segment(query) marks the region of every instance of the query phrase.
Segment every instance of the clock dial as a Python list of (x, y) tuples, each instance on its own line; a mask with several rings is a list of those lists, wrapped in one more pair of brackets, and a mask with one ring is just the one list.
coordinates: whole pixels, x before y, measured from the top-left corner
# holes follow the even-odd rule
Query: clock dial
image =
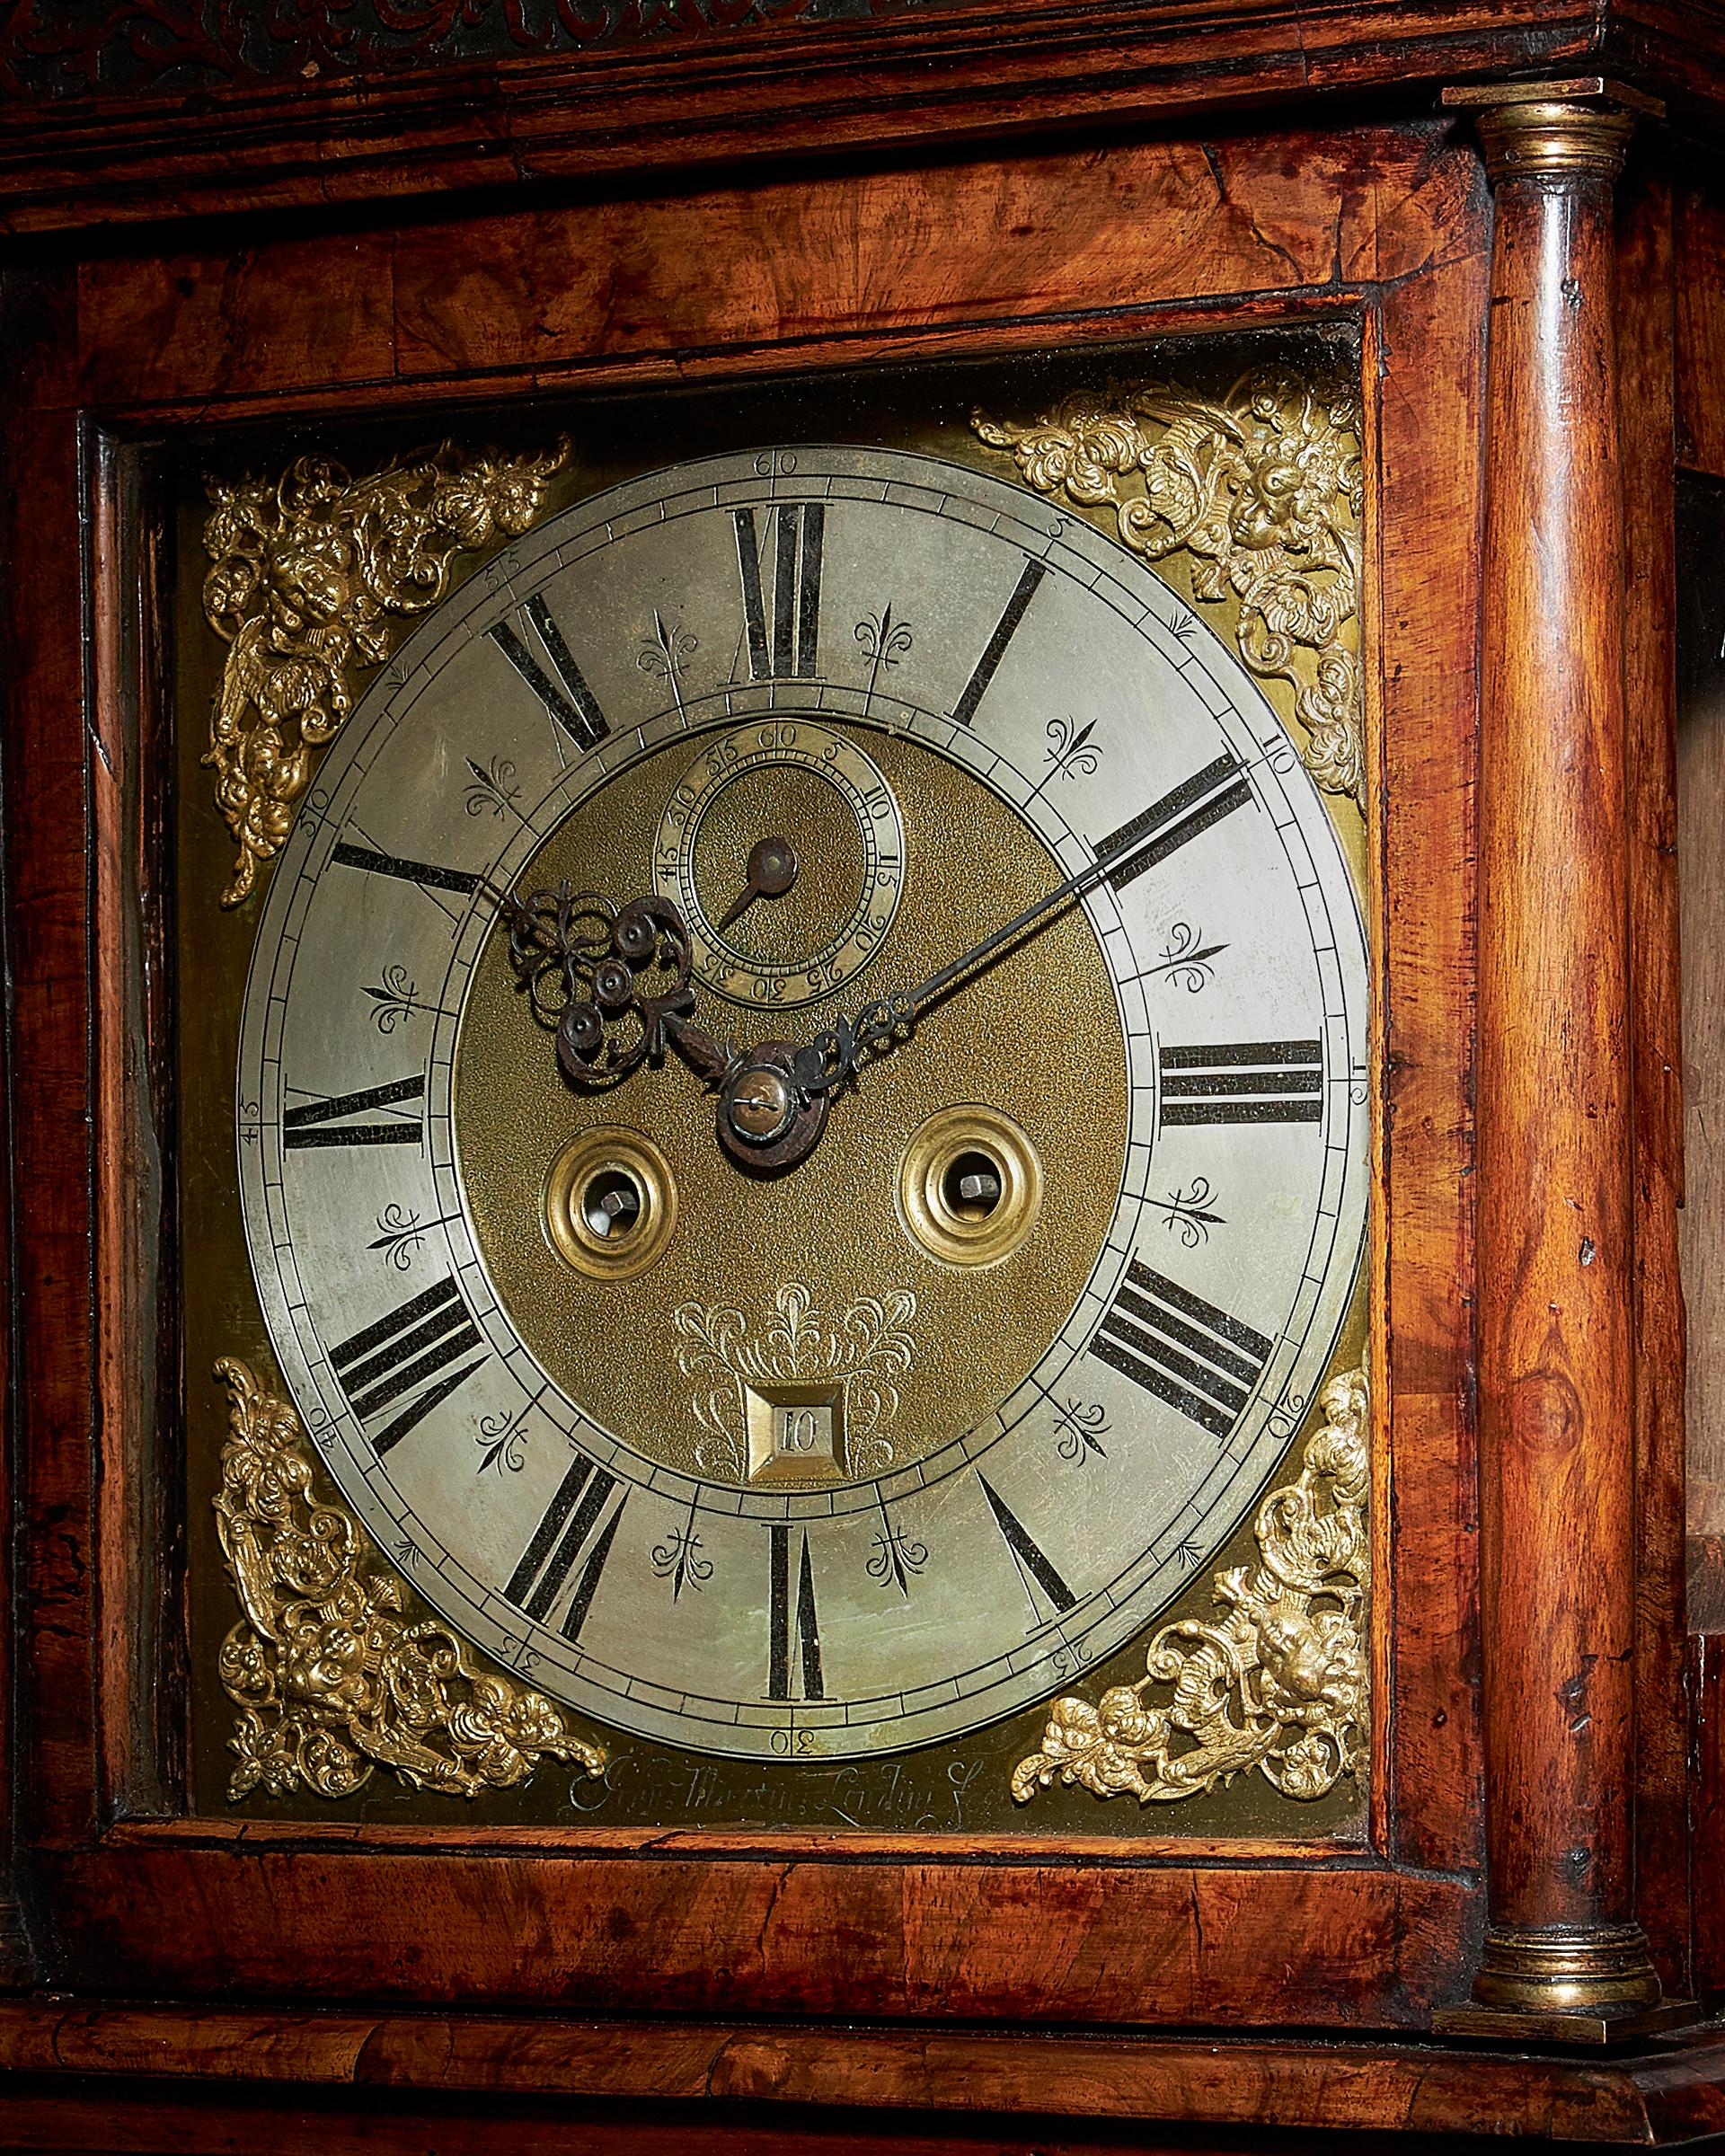
[(694, 969), (703, 984), (731, 1001), (763, 1008), (804, 1005), (833, 992), (868, 962), (893, 925), (903, 888), (906, 842), (897, 797), (867, 746), (804, 715), (792, 729), (751, 721), (704, 739), (667, 799), (653, 844), (653, 888), (677, 906), (694, 938)]
[[(715, 1753), (836, 1759), (949, 1736), (1040, 1701), (1150, 1621), (1246, 1513), (1321, 1381), (1352, 1292), (1365, 1221), (1365, 945), (1350, 881), (1323, 810), (1263, 696), (1182, 605), (1121, 549), (1007, 485), (925, 456), (803, 446), (686, 464), (580, 503), (515, 548), (506, 583), (471, 582), (415, 635), (332, 747), (272, 881), (247, 990), (238, 1081), (246, 1233), (276, 1353), (311, 1432), (350, 1505), (452, 1623), (547, 1691), (620, 1728)], [(503, 896), (558, 893), (599, 924), (643, 897), (686, 932), (690, 988), (663, 1054), (571, 1082), (513, 955)], [(677, 1024), (739, 1049), (716, 1113), (713, 1075), (676, 1046)], [(842, 1027), (896, 991), (902, 1017), (835, 1059)], [(792, 1099), (823, 1035), (830, 1090)], [(806, 1111), (812, 1138), (776, 1167), (785, 1117)]]

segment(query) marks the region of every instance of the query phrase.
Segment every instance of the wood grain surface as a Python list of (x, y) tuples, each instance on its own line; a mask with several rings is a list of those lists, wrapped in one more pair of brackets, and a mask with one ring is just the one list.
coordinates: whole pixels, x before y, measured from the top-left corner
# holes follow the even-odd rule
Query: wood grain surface
[(1480, 1424), (1488, 1835), (1493, 1921), (1513, 1927), (1622, 1923), (1632, 1914), (1633, 1651), (1636, 1581), (1631, 1101), (1620, 498), (1612, 196), (1606, 179), (1575, 172), (1499, 180), (1486, 431), (1487, 511), (1482, 639), (1479, 1028)]
[[(502, 2125), (523, 2122), (522, 2150), (571, 2146), (549, 2137), (606, 2106), (654, 2104), (660, 2132), (782, 2134), (790, 2146), (819, 2145), (818, 2132), (902, 2134), (906, 2149), (962, 2145), (973, 2133), (999, 2134), (984, 2146), (1028, 2151), (1113, 2146), (1121, 2128), (1139, 2152), (1167, 2146), (1267, 2146), (1261, 2135), (1209, 2140), (1241, 2121), (1275, 2122), (1282, 2131), (1421, 2135), (1476, 2134), (1592, 2144), (1667, 2145), (1725, 2126), (1725, 2053), (1717, 2033), (1606, 2059), (1568, 2059), (1388, 2042), (1045, 2035), (1031, 2045), (1018, 2030), (835, 2030), (669, 2020), (534, 2021), (495, 2016), (308, 2014), (52, 2002), (0, 2007), (0, 2065), (22, 2097), (0, 2107), (0, 2147), (24, 2145), (59, 2114), (49, 2107), (56, 2077), (83, 2132), (107, 2104), (137, 2133), (161, 2132), (149, 2109), (158, 2105), (182, 2148), (306, 2147), (304, 2140), (247, 2144), (237, 2137), (272, 2090), (316, 2123), (318, 2147), (417, 2147), (405, 2130), (434, 2122), (437, 2153), (497, 2149)], [(403, 2136), (369, 2143), (339, 2123), (361, 2093), (364, 2121), (400, 2120)], [(70, 2145), (155, 2148), (156, 2141), (128, 2138)], [(656, 2113), (635, 2113), (636, 2131), (651, 2132)]]
[[(38, 1635), (22, 1683), (30, 1733), (23, 1824), (55, 1977), (84, 1989), (110, 1984), (119, 1953), (136, 1988), (338, 1995), (783, 2012), (1414, 2026), (1464, 1986), (1481, 1919), (1472, 1427), (1472, 819), (1487, 203), (1476, 161), (1441, 119), (1414, 124), (982, 157), (942, 172), (862, 168), (665, 200), (644, 195), (317, 232), (257, 227), (240, 250), (209, 230), (36, 270), (18, 286), (31, 369), (6, 420), (30, 509), (13, 532), (22, 668), (9, 771), (11, 869), (30, 894), (13, 921), (20, 1053), (43, 1079), (24, 1096), (18, 1168), (27, 1544)], [(1376, 1856), (1338, 1862), (1147, 1838), (1141, 1862), (1039, 1839), (1034, 1856), (983, 1845), (832, 1847), (803, 1835), (571, 1855), (458, 1825), (409, 1848), (333, 1820), (326, 1833), (150, 1825), (137, 1770), (161, 1742), (126, 1650), (136, 1636), (137, 1522), (119, 1494), (137, 1457), (128, 1368), (90, 1330), (94, 1269), (123, 1260), (133, 1199), (115, 1102), (140, 1081), (121, 1028), (91, 1025), (89, 843), (102, 836), (94, 944), (111, 963), (127, 743), (84, 732), (78, 519), (91, 484), (77, 443), (279, 419), (316, 425), (579, 387), (1068, 342), (1320, 318), (1366, 336), (1374, 490), (1367, 603), (1389, 845), (1373, 898), (1388, 970), (1378, 1274), (1384, 1291), (1378, 1574)], [(97, 667), (148, 670), (148, 638), (102, 619)], [(123, 564), (96, 577), (95, 608), (116, 614), (134, 576)]]
[(462, 67), (399, 69), (362, 82), (301, 80), (167, 97), (85, 99), (39, 115), (15, 110), (0, 152), (0, 228), (32, 233), (190, 216), (299, 210), (470, 191), (663, 182), (668, 174), (741, 161), (898, 152), (929, 160), (964, 155), (981, 139), (1063, 132), (1086, 146), (1118, 130), (1302, 103), (1375, 90), (1401, 110), (1429, 110), (1441, 84), (1508, 69), (1570, 73), (1627, 64), (1704, 100), (1720, 38), (1709, 14), (1661, 6), (1597, 6), (1577, 0), (1363, 0), (1316, 9), (1306, 0), (1166, 0), (1152, 11), (1125, 0), (998, 0), (996, 4), (722, 37)]
[[(6, 836), (23, 1595), (22, 1878), (52, 1978), (79, 1990), (195, 1994), (199, 2007), (0, 2006), (0, 2147), (273, 2148), (420, 2148), (513, 2145), (564, 2148), (572, 2099), (589, 2147), (1055, 2147), (1162, 2146), (1151, 2118), (1216, 2135), (1246, 2117), (1300, 2131), (1506, 2132), (1649, 2145), (1725, 2127), (1725, 2055), (1703, 2045), (1588, 2065), (1296, 2036), (1301, 2024), (1415, 2030), (1464, 1989), (1484, 1916), (1474, 1381), (1482, 1257), (1492, 1369), (1494, 1858), (1511, 1913), (1586, 1921), (1641, 1903), (1670, 1983), (1685, 1972), (1690, 1914), (1673, 1528), (1678, 1498), (1671, 1216), (1680, 1176), (1673, 1052), (1668, 460), (1675, 393), (1688, 455), (1725, 472), (1725, 325), (1708, 267), (1725, 247), (1685, 182), (1674, 269), (1667, 181), (1651, 171), (1626, 196), (1621, 245), (1622, 455), (1634, 617), (1617, 671), (1609, 212), (1527, 202), (1506, 224), (1495, 310), (1487, 281), (1491, 211), (1475, 156), (1426, 107), (1443, 76), (1623, 58), (1698, 102), (1710, 98), (1711, 15), (1659, 7), (1101, 4), (1005, 0), (994, 8), (774, 37), (772, 68), (741, 42), (335, 87), (309, 84), (70, 112), (0, 142), (0, 225), (61, 235), (8, 270)], [(1376, 1352), (1380, 1372), (1373, 1853), (1322, 1867), (1278, 1848), (1096, 1849), (689, 1837), (636, 1852), (459, 1828), (419, 1839), (137, 1820), (163, 1737), (133, 1647), (153, 1526), (125, 1493), (140, 1458), (133, 1313), (111, 1330), (143, 1238), (113, 1140), (140, 1082), (121, 1028), (118, 903), (134, 872), (124, 723), (149, 664), (100, 446), (265, 421), (316, 428), (410, 411), (439, 429), (510, 399), (1316, 319), (1362, 336), (1368, 400), (1367, 626), (1381, 862), (1369, 903), (1381, 958)], [(1487, 321), (1517, 367), (1493, 428), (1520, 449), (1493, 484), (1526, 528), (1574, 476), (1544, 611), (1527, 560), (1481, 552)], [(463, 2015), (234, 2010), (237, 1993), (462, 2005)], [(1489, 796), (1479, 809), (1478, 611), (1496, 606)], [(1543, 277), (1578, 294), (1557, 353), (1529, 334), (1526, 302)], [(1501, 897), (1476, 1009), (1476, 847)], [(1273, 122), (1262, 102), (1344, 91), (1379, 100)], [(1695, 1856), (1722, 1880), (1717, 1768)], [(1715, 375), (1671, 374), (1672, 310), (1682, 350), (1719, 355)], [(1702, 1972), (1725, 1983), (1725, 1946), (1703, 1909)], [(1145, 2038), (1153, 2023), (1210, 2025), (1240, 2037)], [(1696, 1666), (1718, 1758), (1718, 1671)], [(916, 2024), (844, 2031), (820, 2016)]]
[(1310, 307), (1358, 308), (1364, 288), (1418, 277), (1474, 244), (1467, 197), (1473, 164), (1450, 145), (1451, 123), (1430, 119), (1413, 126), (1192, 142), (1150, 140), (1086, 155), (1027, 154), (931, 170), (884, 169), (566, 206), (234, 245), (226, 233), (140, 262), (128, 254), (91, 257), (78, 268), (75, 403), (136, 424), (182, 424), (324, 410), (338, 392), (385, 411), (634, 379), (686, 380), (705, 373), (864, 362), (891, 349), (979, 352), (1070, 336), (1091, 343), (1131, 333), (1130, 311), (1264, 299), (1284, 319), (1296, 294)]
[(1687, 1996), (1690, 1976), (1688, 1844), (1689, 1710), (1685, 1674), (1685, 1315), (1678, 1243), (1684, 1194), (1685, 1143), (1676, 746), (1676, 260), (1672, 194), (1666, 152), (1649, 145), (1618, 189), (1616, 333), (1619, 362), (1619, 440), (1623, 478), (1625, 771), (1632, 1105), (1636, 1508), (1634, 1647), (1636, 1906), (1670, 1995)]

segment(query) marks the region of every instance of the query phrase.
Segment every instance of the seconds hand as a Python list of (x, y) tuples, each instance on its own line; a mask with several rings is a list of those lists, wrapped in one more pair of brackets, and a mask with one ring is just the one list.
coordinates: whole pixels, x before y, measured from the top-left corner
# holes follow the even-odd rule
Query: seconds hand
[(1055, 912), (1129, 865), (1146, 869), (1251, 798), (1249, 781), (1233, 755), (1225, 754), (1129, 822), (1096, 858), (908, 992), (900, 992), (860, 1011), (854, 1023), (842, 1019), (795, 1056), (793, 1069), (798, 1082), (807, 1093), (828, 1091), (854, 1067), (859, 1044), (877, 1056), (888, 1052), (923, 1012), (1008, 946), (1037, 931)]

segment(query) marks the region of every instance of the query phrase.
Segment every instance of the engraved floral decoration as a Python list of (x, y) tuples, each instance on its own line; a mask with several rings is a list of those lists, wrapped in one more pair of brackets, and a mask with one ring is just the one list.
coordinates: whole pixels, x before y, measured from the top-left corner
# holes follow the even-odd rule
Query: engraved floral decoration
[(1361, 671), (1355, 649), (1360, 583), (1358, 524), (1363, 504), (1358, 396), (1339, 380), (1311, 384), (1273, 367), (1250, 373), (1216, 400), (1166, 382), (1142, 383), (1066, 399), (1046, 418), (1025, 427), (973, 415), (973, 428), (983, 443), (1011, 453), (1023, 479), (1039, 492), (1089, 508), (1110, 508), (1120, 541), (1153, 562), (1186, 551), (1194, 596), (1202, 604), (1237, 599), (1239, 654), (1253, 673), (1293, 685), (1297, 716), (1307, 735), (1302, 758), (1319, 787), (1364, 801)]
[(910, 1329), (917, 1300), (908, 1289), (858, 1298), (833, 1322), (819, 1312), (809, 1287), (792, 1282), (778, 1289), (773, 1318), (759, 1324), (737, 1307), (684, 1303), (674, 1312), (679, 1371), (702, 1382), (691, 1403), (703, 1434), (694, 1452), (702, 1473), (739, 1481), (747, 1475), (746, 1388), (828, 1380), (842, 1387), (848, 1470), (854, 1475), (878, 1474), (893, 1462), (896, 1450), (882, 1427), (894, 1419), (899, 1405), (898, 1382), (912, 1367), (917, 1347)]
[(216, 1507), (218, 1535), (244, 1615), (223, 1641), (218, 1666), (222, 1684), (240, 1711), (230, 1747), (238, 1760), (227, 1787), (230, 1802), (258, 1789), (279, 1798), (303, 1788), (332, 1800), (352, 1795), (382, 1766), (417, 1789), (466, 1797), (524, 1783), (547, 1756), (602, 1775), (605, 1754), (571, 1735), (558, 1707), (539, 1693), (475, 1667), (464, 1646), (440, 1623), (411, 1621), (411, 1590), (382, 1565), (367, 1565), (365, 1535), (348, 1513), (314, 1497), (313, 1460), (294, 1409), (265, 1388), (243, 1362), (224, 1358), (215, 1368), (229, 1396), (229, 1425)]
[(448, 444), (356, 478), (327, 456), (303, 455), (279, 480), (208, 484), (213, 507), (203, 537), (212, 564), (202, 588), (207, 619), (229, 647), (212, 711), (209, 747), (201, 761), (214, 768), (216, 800), (239, 847), (234, 873), (221, 903), (233, 907), (252, 890), (259, 863), (280, 852), (317, 753), (339, 730), (353, 706), (350, 670), (385, 662), (396, 620), (425, 612), (447, 591), (453, 556), (526, 531), (544, 506), (547, 479), (568, 459), (566, 441), (541, 455), (466, 454)]
[[(1057, 1779), (1106, 1798), (1130, 1793), (1142, 1803), (1180, 1801), (1257, 1770), (1285, 1797), (1314, 1800), (1356, 1772), (1364, 1740), (1367, 1675), (1362, 1622), (1367, 1538), (1368, 1386), (1364, 1368), (1332, 1377), (1320, 1396), (1323, 1425), (1308, 1439), (1298, 1479), (1268, 1496), (1256, 1518), (1259, 1564), (1224, 1570), (1215, 1578), (1216, 1617), (1179, 1621), (1162, 1629), (1150, 1642), (1145, 1678), (1109, 1690), (1096, 1705), (1077, 1695), (1055, 1701), (1038, 1752), (1020, 1763), (1012, 1777), (1013, 1794), (1022, 1803)], [(1162, 1704), (1146, 1696), (1172, 1687)]]

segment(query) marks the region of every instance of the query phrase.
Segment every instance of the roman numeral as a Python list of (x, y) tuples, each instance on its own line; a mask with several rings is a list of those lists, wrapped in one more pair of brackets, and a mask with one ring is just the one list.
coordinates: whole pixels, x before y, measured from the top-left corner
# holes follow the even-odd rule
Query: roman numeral
[(1094, 846), (1099, 861), (1118, 851), (1129, 852), (1131, 857), (1106, 880), (1117, 890), (1252, 800), (1250, 783), (1234, 756), (1226, 752)]
[(1163, 1122), (1169, 1126), (1316, 1122), (1322, 1119), (1322, 1068), (1319, 1039), (1161, 1047), (1161, 1093)]
[(1019, 1570), (1028, 1593), (1033, 1583), (1057, 1613), (1064, 1613), (1075, 1606), (1077, 1598), (1058, 1571), (992, 1485), (978, 1472), (978, 1479), (998, 1528)]
[(403, 857), (394, 856), (374, 849), (343, 841), (334, 847), (332, 859), (338, 863), (368, 872), (385, 875), (420, 886), (429, 892), (442, 890), (472, 897), (481, 879), (476, 873), (458, 870)]
[(1087, 1351), (1219, 1438), (1229, 1438), (1273, 1348), (1270, 1339), (1135, 1260)]
[(800, 1533), (800, 1562), (797, 1568), (793, 1607), (791, 1525), (776, 1523), (770, 1527), (769, 1627), (769, 1698), (786, 1701), (798, 1695), (793, 1687), (794, 1678), (801, 1678), (801, 1696), (807, 1701), (824, 1698), (823, 1683), (810, 1555), (806, 1530)]
[(756, 680), (815, 676), (817, 666), (825, 504), (778, 504), (773, 511), (774, 540), (773, 603), (770, 622), (766, 609), (760, 543), (751, 507), (732, 509), (751, 677)]
[(526, 600), (522, 610), (549, 660), (549, 673), (519, 631), (507, 620), (494, 624), (488, 633), (553, 720), (581, 751), (596, 746), (608, 730), (606, 718), (572, 655), (543, 596), (536, 594)]
[(1013, 592), (951, 715), (955, 723), (969, 725), (1031, 600), (1048, 571), (1045, 561), (1027, 558)]
[[(400, 1411), (370, 1440), (379, 1458), (388, 1453), (486, 1360), (487, 1351), (452, 1276), (441, 1281), (330, 1350), (330, 1359), (356, 1416), (363, 1423), (401, 1402)], [(455, 1370), (448, 1367), (477, 1348), (478, 1354)]]
[(287, 1109), (282, 1118), (284, 1148), (290, 1150), (316, 1147), (419, 1144), (423, 1132), (420, 1119), (349, 1123), (340, 1119), (385, 1109), (424, 1096), (424, 1078), (420, 1075), (340, 1096), (323, 1099)]
[[(617, 1485), (616, 1477), (579, 1456), (568, 1470), (503, 1592), (508, 1599), (535, 1621), (544, 1621), (562, 1591)], [(591, 1542), (559, 1629), (569, 1641), (576, 1642), (590, 1610), (629, 1496), (626, 1489), (602, 1530)]]

